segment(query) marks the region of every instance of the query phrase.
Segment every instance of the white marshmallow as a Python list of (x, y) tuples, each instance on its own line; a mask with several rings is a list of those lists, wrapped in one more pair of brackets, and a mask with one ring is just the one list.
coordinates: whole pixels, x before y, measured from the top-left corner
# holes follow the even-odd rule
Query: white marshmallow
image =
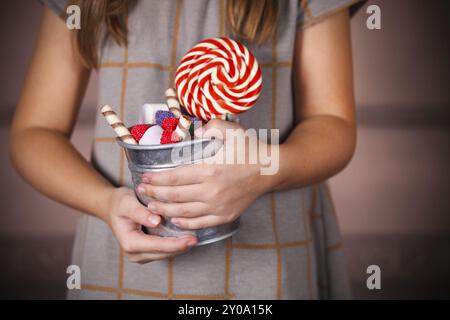
[(156, 124), (155, 115), (157, 111), (169, 111), (168, 105), (164, 104), (145, 104), (141, 107), (141, 111), (139, 115), (139, 123), (154, 124)]
[(163, 129), (159, 126), (155, 125), (146, 130), (146, 131), (142, 137), (139, 141), (139, 145), (159, 145), (163, 131)]

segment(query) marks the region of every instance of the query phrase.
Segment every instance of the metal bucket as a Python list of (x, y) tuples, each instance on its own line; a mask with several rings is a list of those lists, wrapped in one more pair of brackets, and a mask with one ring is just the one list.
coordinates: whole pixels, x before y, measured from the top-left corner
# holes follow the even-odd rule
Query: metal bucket
[[(133, 183), (136, 196), (143, 205), (147, 205), (152, 199), (136, 192), (136, 188), (141, 182), (142, 173), (173, 169), (182, 165), (186, 165), (196, 163), (209, 156), (214, 156), (222, 146), (222, 141), (217, 139), (199, 139), (181, 142), (174, 144), (143, 146), (124, 143), (119, 138), (115, 139), (124, 150), (128, 161), (128, 166), (131, 173)], [(178, 237), (188, 234), (195, 235), (198, 240), (197, 246), (219, 241), (227, 238), (233, 235), (239, 229), (239, 218), (232, 222), (219, 226), (193, 230), (188, 230), (179, 228), (171, 223), (169, 217), (164, 217), (161, 225), (156, 228), (144, 228), (144, 231), (149, 234), (165, 237)]]

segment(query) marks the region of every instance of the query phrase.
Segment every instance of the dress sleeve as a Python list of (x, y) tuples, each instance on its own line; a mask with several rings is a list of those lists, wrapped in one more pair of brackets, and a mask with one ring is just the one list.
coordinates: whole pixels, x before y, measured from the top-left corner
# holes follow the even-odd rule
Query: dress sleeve
[(51, 10), (58, 16), (62, 18), (66, 17), (65, 16), (66, 9), (69, 3), (69, 0), (38, 0), (38, 2), (47, 7)]
[(297, 30), (300, 31), (305, 29), (324, 20), (328, 17), (344, 9), (349, 8), (352, 14), (364, 4), (365, 0), (299, 0), (299, 5), (297, 17)]

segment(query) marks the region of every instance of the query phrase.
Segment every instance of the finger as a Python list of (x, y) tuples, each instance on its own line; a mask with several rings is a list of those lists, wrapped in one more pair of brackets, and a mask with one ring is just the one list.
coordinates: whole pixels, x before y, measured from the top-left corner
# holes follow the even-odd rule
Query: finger
[(194, 164), (192, 165), (188, 165), (175, 168), (175, 169), (156, 172), (147, 172), (142, 175), (142, 182), (154, 185), (155, 186), (176, 186), (196, 184), (201, 183), (204, 179), (207, 174), (207, 169), (200, 165)]
[(148, 207), (152, 213), (165, 216), (172, 217), (177, 217), (192, 218), (211, 214), (209, 207), (207, 204), (200, 202), (174, 203), (167, 203), (156, 201), (151, 201), (148, 205)]
[(159, 225), (161, 221), (161, 217), (152, 213), (145, 207), (139, 204), (134, 208), (133, 209), (126, 212), (123, 216), (124, 216), (130, 219), (139, 224), (143, 225), (147, 227), (155, 227)]
[(167, 253), (161, 254), (152, 254), (144, 253), (132, 254), (128, 254), (127, 257), (130, 261), (131, 262), (142, 264), (151, 263), (149, 262), (164, 260), (169, 258), (183, 253), (191, 249), (187, 248), (186, 250), (168, 254)]
[(225, 223), (227, 221), (224, 221), (221, 217), (213, 215), (206, 215), (208, 216), (204, 216), (195, 218), (172, 218), (170, 222), (180, 228), (192, 230), (205, 228), (217, 226)]
[(226, 129), (243, 129), (240, 125), (229, 121), (225, 121), (220, 119), (211, 119), (207, 124), (201, 127), (194, 132), (195, 136), (202, 138), (209, 138), (214, 137), (225, 141), (226, 133)]
[(154, 261), (163, 260), (170, 257), (170, 255), (168, 254), (144, 254), (140, 253), (138, 254), (128, 254), (126, 255), (129, 261), (135, 263), (144, 264), (149, 263)]
[(178, 186), (154, 186), (150, 184), (140, 184), (138, 187), (138, 192), (152, 198), (156, 199), (160, 201), (179, 202), (202, 202), (205, 198), (205, 194), (204, 189), (201, 184), (196, 185)]
[(138, 231), (134, 231), (127, 234), (125, 239), (122, 239), (121, 244), (123, 250), (128, 253), (174, 253), (182, 251), (194, 246), (197, 242), (197, 239), (193, 236), (189, 235), (177, 238), (178, 237), (161, 237), (144, 234), (143, 232)]

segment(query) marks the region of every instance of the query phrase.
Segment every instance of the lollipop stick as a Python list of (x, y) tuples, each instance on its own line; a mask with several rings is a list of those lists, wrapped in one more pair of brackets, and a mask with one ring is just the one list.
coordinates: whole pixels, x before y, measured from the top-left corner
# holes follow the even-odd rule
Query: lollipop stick
[(238, 116), (234, 114), (226, 114), (225, 116), (225, 120), (231, 122), (237, 123), (238, 124), (240, 123), (240, 119), (239, 116)]
[(132, 144), (137, 144), (136, 140), (134, 139), (129, 131), (125, 126), (116, 113), (109, 105), (106, 105), (101, 108), (101, 112), (103, 116), (104, 116), (106, 120), (113, 129), (121, 141), (125, 143)]

